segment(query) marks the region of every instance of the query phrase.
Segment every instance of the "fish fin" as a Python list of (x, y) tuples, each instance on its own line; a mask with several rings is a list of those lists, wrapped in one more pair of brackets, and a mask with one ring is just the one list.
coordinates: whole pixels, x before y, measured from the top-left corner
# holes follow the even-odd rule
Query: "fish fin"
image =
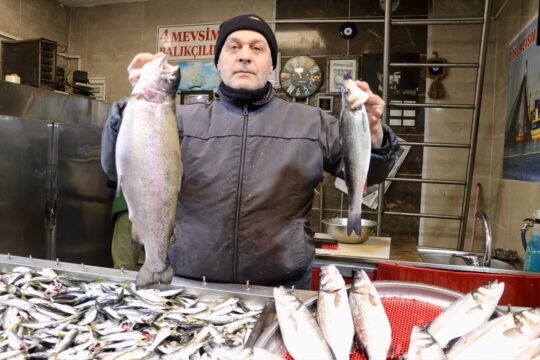
[[(447, 352), (456, 342), (460, 340), (460, 337), (456, 337), (448, 341), (448, 342), (445, 347), (440, 346), (443, 348), (443, 351)], [(435, 338), (434, 340), (436, 341)]]
[(378, 295), (376, 295), (371, 292), (369, 294), (369, 300), (370, 304), (374, 305), (372, 306), (376, 306), (378, 305), (377, 296)]
[(294, 313), (291, 313), (290, 318), (289, 316), (290, 321), (290, 325), (294, 332), (297, 333), (298, 331), (298, 322), (295, 316), (294, 317)]
[(368, 117), (367, 119), (367, 112), (364, 105), (362, 104), (358, 109), (359, 112), (360, 110), (363, 118), (361, 124), (362, 122), (363, 131), (365, 132), (369, 132), (370, 130)]
[(141, 237), (138, 224), (132, 220), (130, 216), (131, 225), (132, 229), (131, 234), (132, 232), (132, 239), (130, 240), (133, 242), (131, 243), (144, 245), (144, 244)]
[(340, 305), (342, 302), (342, 296), (338, 293), (336, 293), (336, 295), (334, 299), (334, 304), (336, 308), (340, 307)]
[(149, 288), (153, 285), (158, 284), (171, 284), (174, 273), (172, 268), (170, 264), (167, 264), (164, 270), (160, 272), (154, 272), (150, 271), (145, 262), (137, 275), (135, 284), (137, 289), (145, 288)]
[(389, 352), (390, 355), (387, 354), (387, 358), (389, 357), (390, 359), (394, 359), (396, 358), (394, 346), (394, 345), (393, 341), (390, 345)]
[(482, 310), (482, 305), (481, 303), (467, 310), (467, 314), (469, 314), (473, 312), (480, 311)]
[(365, 346), (362, 344), (357, 335), (355, 335), (355, 340), (354, 342), (357, 352), (365, 358), (368, 358), (367, 354), (367, 350)]
[(361, 225), (362, 221), (361, 217), (361, 213), (354, 213), (349, 210), (349, 214), (347, 224), (347, 233), (349, 236), (352, 232), (354, 230), (357, 235), (361, 235)]
[(519, 327), (512, 327), (514, 328), (510, 328), (504, 331), (503, 334), (505, 337), (509, 337), (511, 338), (524, 336), (522, 330), (521, 332)]

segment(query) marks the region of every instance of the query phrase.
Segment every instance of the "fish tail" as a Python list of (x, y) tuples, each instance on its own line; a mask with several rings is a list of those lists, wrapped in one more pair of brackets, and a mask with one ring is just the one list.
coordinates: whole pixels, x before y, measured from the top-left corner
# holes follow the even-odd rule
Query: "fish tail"
[(118, 176), (117, 183), (116, 196), (120, 196), (122, 189), (122, 177), (119, 173)]
[(349, 212), (347, 224), (347, 234), (350, 235), (353, 230), (358, 235), (362, 234), (361, 233), (361, 222), (362, 224), (361, 212), (351, 212), (351, 209), (349, 209)]
[(149, 269), (145, 263), (141, 268), (136, 278), (136, 285), (137, 289), (145, 288), (149, 288), (153, 285), (160, 284), (171, 284), (174, 273), (172, 268), (170, 264), (167, 264), (164, 270), (160, 272), (154, 272)]

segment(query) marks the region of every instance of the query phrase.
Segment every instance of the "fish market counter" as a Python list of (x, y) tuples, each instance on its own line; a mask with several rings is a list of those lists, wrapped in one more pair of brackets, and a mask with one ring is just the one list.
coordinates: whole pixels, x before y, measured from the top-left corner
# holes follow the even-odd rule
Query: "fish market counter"
[[(88, 359), (110, 357), (140, 358), (153, 352), (165, 358), (188, 358), (184, 352), (201, 352), (223, 351), (204, 345), (225, 340), (228, 345), (238, 342), (246, 349), (264, 348), (280, 358), (286, 352), (276, 318), (276, 310), (273, 288), (246, 284), (219, 284), (196, 281), (175, 277), (171, 285), (147, 290), (137, 290), (133, 286), (137, 273), (115, 269), (0, 254), (0, 291), (3, 326), (0, 335), (10, 337), (9, 355), (15, 357)], [(454, 291), (423, 285), (398, 282), (378, 282), (375, 286), (380, 294), (389, 301), (408, 302), (421, 300), (441, 309), (460, 295)], [(294, 295), (309, 308), (316, 309), (317, 292), (294, 290)], [(55, 334), (53, 339), (47, 334)], [(205, 338), (199, 339), (201, 333)]]
[[(280, 357), (286, 352), (276, 316), (276, 308), (273, 288), (243, 284), (219, 284), (174, 277), (172, 284), (147, 290), (136, 290), (133, 286), (137, 273), (123, 270), (0, 254), (0, 293), (3, 324), (11, 329), (5, 335), (10, 335), (10, 346), (15, 346), (10, 354), (14, 356), (32, 355), (41, 358), (68, 358), (76, 353), (79, 360), (123, 355), (132, 358), (139, 358), (153, 351), (166, 358), (176, 358), (185, 351), (208, 353), (220, 348), (205, 346), (208, 335), (215, 339), (209, 342), (226, 341), (229, 345), (239, 342), (248, 352), (260, 347)], [(355, 270), (364, 267), (376, 269), (377, 278), (374, 284), (387, 312), (393, 329), (401, 328), (405, 313), (411, 323), (425, 323), (461, 296), (460, 292), (446, 288), (406, 281), (379, 281), (385, 265), (392, 262), (381, 262), (371, 259), (362, 263), (336, 264), (341, 269)], [(294, 294), (310, 309), (316, 309), (317, 293), (313, 291), (294, 290)], [(398, 345), (398, 353), (405, 352), (411, 329), (397, 332), (393, 340)], [(59, 334), (54, 338), (42, 339), (39, 334)], [(416, 263), (396, 262), (403, 269)], [(26, 330), (18, 332), (12, 329), (23, 326)], [(46, 320), (50, 316), (55, 316), (55, 320)], [(198, 334), (203, 334), (204, 339), (199, 339)], [(91, 343), (87, 348), (80, 348)]]

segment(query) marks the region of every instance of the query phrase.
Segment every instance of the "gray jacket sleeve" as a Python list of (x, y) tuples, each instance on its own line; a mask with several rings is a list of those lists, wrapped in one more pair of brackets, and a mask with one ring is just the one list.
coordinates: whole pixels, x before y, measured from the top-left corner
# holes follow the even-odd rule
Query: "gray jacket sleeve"
[(370, 167), (368, 173), (367, 185), (378, 184), (383, 182), (390, 172), (395, 163), (398, 151), (400, 147), (398, 140), (393, 130), (388, 125), (383, 125), (383, 130), (384, 136), (381, 148), (372, 148), (372, 152), (370, 162)]
[[(392, 129), (387, 125), (383, 125), (383, 132), (384, 136), (381, 148), (372, 149), (367, 181), (367, 185), (377, 184), (383, 182), (386, 178), (391, 170), (396, 160), (396, 154), (400, 147), (396, 136)], [(340, 142), (339, 137), (339, 121), (334, 117), (324, 113), (322, 116), (323, 125), (321, 134), (323, 146), (326, 153), (324, 161), (324, 170), (337, 177), (344, 178), (344, 168)]]
[(104, 171), (109, 177), (116, 178), (116, 171), (115, 154), (116, 142), (121, 124), (122, 120), (122, 114), (127, 102), (124, 100), (119, 100), (112, 105), (111, 110), (103, 129), (101, 141), (101, 164)]

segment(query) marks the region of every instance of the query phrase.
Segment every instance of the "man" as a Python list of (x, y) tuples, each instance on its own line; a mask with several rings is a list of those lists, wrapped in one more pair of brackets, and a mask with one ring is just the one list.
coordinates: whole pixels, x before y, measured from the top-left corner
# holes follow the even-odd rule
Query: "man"
[[(217, 39), (215, 61), (221, 80), (216, 99), (210, 103), (177, 106), (177, 114), (184, 171), (176, 218), (175, 241), (169, 248), (169, 258), (177, 276), (221, 282), (244, 282), (248, 280), (253, 284), (268, 285), (284, 284), (309, 289), (315, 251), (308, 219), (312, 205), (314, 189), (322, 179), (324, 170), (336, 175), (341, 173), (342, 167), (338, 120), (320, 109), (279, 99), (267, 79), (276, 64), (278, 50), (275, 36), (266, 22), (256, 15), (241, 15), (223, 22)], [(378, 183), (384, 180), (395, 160), (395, 152), (399, 147), (396, 138), (388, 127), (382, 125), (380, 119), (384, 106), (382, 99), (372, 93), (365, 82), (356, 83), (370, 95), (366, 105), (370, 120), (373, 148), (368, 183)], [(103, 135), (102, 166), (108, 174), (114, 174), (114, 146), (120, 125), (122, 104), (117, 104), (105, 126)], [(128, 67), (130, 82), (134, 84), (144, 63), (159, 55), (138, 54)], [(358, 99), (347, 99), (354, 104)]]

